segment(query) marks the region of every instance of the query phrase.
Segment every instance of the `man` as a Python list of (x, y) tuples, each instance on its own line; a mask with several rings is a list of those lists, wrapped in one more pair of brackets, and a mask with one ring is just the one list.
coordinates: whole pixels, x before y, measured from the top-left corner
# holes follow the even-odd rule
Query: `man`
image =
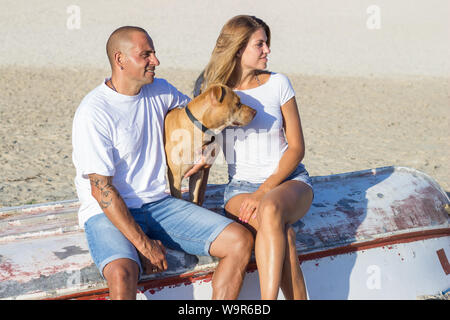
[(165, 173), (166, 165), (163, 142), (164, 117), (168, 110), (187, 103), (189, 99), (166, 81), (155, 77), (155, 69), (159, 64), (152, 40), (144, 29), (126, 26), (113, 31), (107, 43), (107, 52), (113, 74), (83, 99), (75, 114), (73, 125), (73, 161), (77, 171), (75, 182), (81, 205), (79, 212), (79, 224), (84, 227), (92, 258), (108, 284), (111, 299), (134, 299), (140, 274), (159, 272), (167, 269), (165, 246), (195, 254), (216, 256), (220, 259), (212, 280), (213, 299), (237, 299), (251, 254), (253, 238), (246, 228), (222, 216), (188, 202), (169, 196), (165, 193), (166, 181)]

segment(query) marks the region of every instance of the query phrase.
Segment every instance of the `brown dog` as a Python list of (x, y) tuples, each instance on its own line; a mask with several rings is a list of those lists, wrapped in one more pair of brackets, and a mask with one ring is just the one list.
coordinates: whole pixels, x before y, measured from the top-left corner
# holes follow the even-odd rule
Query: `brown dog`
[[(220, 85), (213, 85), (190, 102), (187, 107), (183, 108), (172, 109), (165, 118), (165, 149), (168, 168), (168, 176), (171, 194), (177, 198), (181, 198), (181, 183), (184, 176), (194, 165), (195, 157), (207, 146), (214, 141), (217, 135), (228, 126), (245, 126), (254, 118), (256, 111), (248, 106), (241, 104), (239, 96), (226, 86)], [(209, 171), (209, 167), (205, 167), (189, 177), (189, 187), (190, 201), (202, 206)]]

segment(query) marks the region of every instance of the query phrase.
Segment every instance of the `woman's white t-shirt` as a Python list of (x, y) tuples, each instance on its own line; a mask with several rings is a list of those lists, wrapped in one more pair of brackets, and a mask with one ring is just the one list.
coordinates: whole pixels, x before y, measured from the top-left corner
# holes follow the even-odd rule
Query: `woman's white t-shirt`
[(279, 163), (280, 158), (288, 147), (283, 127), (283, 119), (281, 111), (281, 106), (296, 95), (289, 80), (285, 75), (278, 73), (271, 73), (269, 79), (263, 84), (255, 88), (246, 90), (234, 90), (239, 96), (242, 103), (255, 109), (257, 113), (255, 117), (247, 126), (236, 128), (227, 128), (223, 134), (225, 141), (223, 148), (224, 155), (228, 165), (228, 173), (230, 177), (236, 180), (242, 180), (254, 183), (262, 183), (275, 171)]

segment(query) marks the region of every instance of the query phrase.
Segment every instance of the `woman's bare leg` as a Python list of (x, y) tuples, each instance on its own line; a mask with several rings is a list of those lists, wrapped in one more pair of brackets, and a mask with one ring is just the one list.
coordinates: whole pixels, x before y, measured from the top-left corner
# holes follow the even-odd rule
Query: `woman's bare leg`
[[(295, 249), (295, 239), (289, 240), (289, 225), (295, 222), (306, 214), (312, 202), (312, 189), (302, 182), (294, 181), (287, 181), (267, 193), (261, 201), (257, 214), (257, 219), (252, 219), (245, 225), (257, 232), (255, 243), (255, 255), (259, 273), (262, 299), (276, 299), (281, 285), (286, 289), (287, 299), (305, 297), (304, 283), (299, 264), (297, 259), (291, 259), (297, 256)], [(245, 198), (246, 194), (241, 194), (232, 198), (226, 205), (226, 212), (238, 217), (240, 205)], [(285, 266), (287, 262), (290, 266)]]
[(295, 236), (295, 232), (290, 225), (287, 230), (287, 244), (282, 274), (281, 282), (280, 286), (286, 299), (289, 300), (306, 300), (307, 296), (305, 284), (303, 276), (298, 259), (298, 254), (296, 249)]

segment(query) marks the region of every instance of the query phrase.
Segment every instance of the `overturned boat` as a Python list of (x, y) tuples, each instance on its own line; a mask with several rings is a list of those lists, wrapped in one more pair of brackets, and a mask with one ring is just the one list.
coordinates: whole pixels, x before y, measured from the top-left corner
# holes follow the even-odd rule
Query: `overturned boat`
[[(384, 167), (355, 172), (313, 177), (315, 196), (311, 209), (303, 219), (295, 224), (297, 251), (306, 283), (308, 299), (415, 299), (448, 291), (450, 287), (450, 229), (449, 224), (450, 202), (449, 197), (431, 177), (414, 169), (403, 167)], [(80, 202), (76, 200), (0, 209), (0, 299), (108, 299), (108, 288), (91, 259), (84, 233), (78, 226), (77, 213)], [(218, 261), (210, 257), (196, 256), (168, 249), (167, 256), (169, 268), (164, 272), (143, 277), (138, 286), (137, 299), (211, 299), (211, 278)], [(248, 268), (239, 299), (259, 299), (259, 282), (256, 264), (253, 259)], [(204, 206), (216, 212), (222, 211), (224, 185), (208, 185)], [(279, 299), (285, 299), (280, 289)]]

